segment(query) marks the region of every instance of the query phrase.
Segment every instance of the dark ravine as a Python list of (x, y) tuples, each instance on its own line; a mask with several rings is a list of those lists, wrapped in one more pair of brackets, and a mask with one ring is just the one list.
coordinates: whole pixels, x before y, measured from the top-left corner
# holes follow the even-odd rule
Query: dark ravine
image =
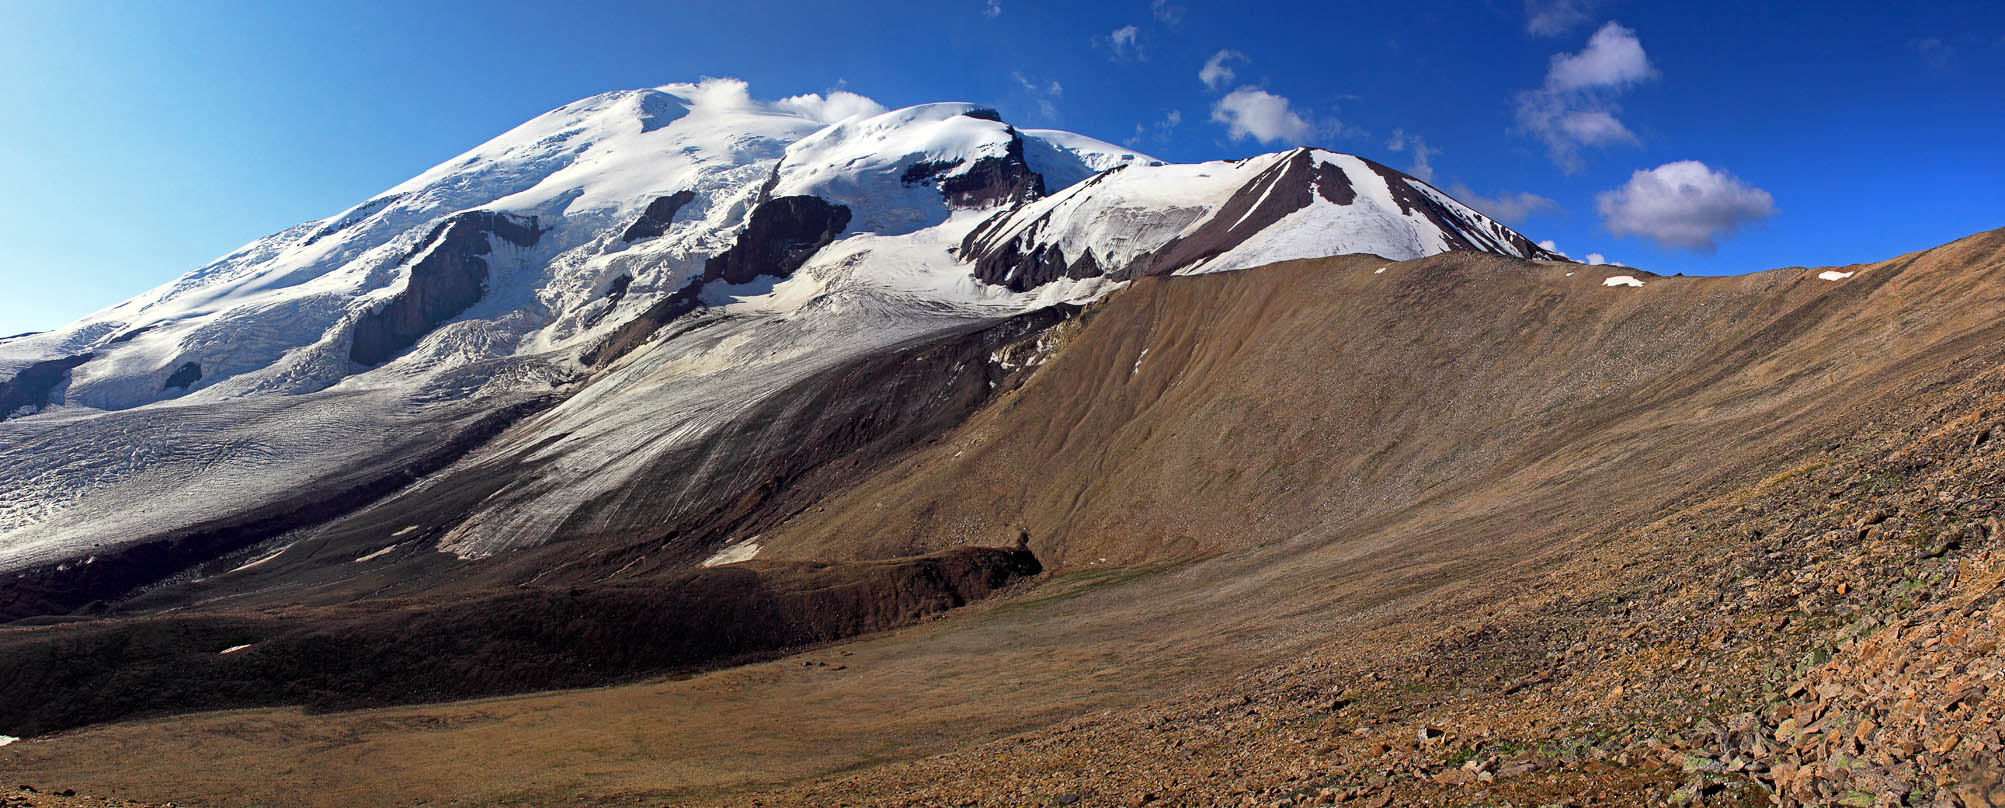
[(743, 661), (771, 653), (901, 626), (979, 599), (1042, 570), (1035, 556), (1023, 549), (963, 548), (926, 556), (856, 563), (754, 562), (680, 572), (639, 583), (504, 590), (472, 598), (435, 602), (375, 601), (317, 610), (295, 610), (281, 617), (249, 612), (181, 614), (114, 622), (101, 621), (0, 630), (0, 679), (10, 683), (0, 705), (0, 726), (26, 736), (141, 716), (252, 706), (301, 705), (317, 709), (348, 709), (604, 684), (651, 674)]
[(488, 266), (482, 256), (492, 253), (490, 234), (522, 248), (535, 245), (542, 234), (536, 219), (486, 211), (459, 213), (436, 226), (403, 260), (408, 262), (420, 255), (425, 256), (410, 265), (408, 287), (379, 308), (359, 317), (353, 328), (350, 359), (364, 365), (382, 364), (415, 344), (422, 336), (477, 303), (486, 293)]
[(177, 530), (142, 538), (119, 548), (100, 551), (85, 562), (52, 563), (23, 569), (0, 581), (0, 624), (37, 616), (102, 611), (112, 601), (203, 562), (292, 530), (329, 521), (385, 496), (445, 466), (501, 432), (507, 426), (556, 402), (547, 397), (522, 402), (483, 414), (458, 431), (417, 452), (400, 465), (355, 470), (344, 477), (329, 480), (326, 488)]
[(11, 379), (0, 383), (0, 420), (9, 419), (27, 407), (32, 413), (51, 405), (54, 391), (68, 380), (70, 371), (94, 358), (94, 354), (87, 353), (32, 364), (18, 371)]

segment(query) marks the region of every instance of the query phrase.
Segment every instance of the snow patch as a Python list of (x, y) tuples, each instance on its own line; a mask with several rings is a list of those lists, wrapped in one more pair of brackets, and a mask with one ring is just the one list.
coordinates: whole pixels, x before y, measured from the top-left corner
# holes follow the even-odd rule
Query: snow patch
[(251, 569), (264, 564), (276, 558), (290, 548), (293, 544), (289, 543), (266, 555), (230, 570), (231, 573), (239, 572)]
[(392, 539), (403, 536), (413, 532), (419, 529), (419, 525), (412, 525), (401, 529), (391, 534)]
[(250, 648), (252, 644), (243, 644), (230, 647), (218, 652), (218, 655), (223, 655), (232, 654)]
[(1148, 349), (1144, 348), (1139, 353), (1131, 371), (1131, 376), (1138, 374), (1139, 370), (1142, 365), (1142, 361), (1146, 356)]
[(1624, 286), (1633, 287), (1640, 287), (1644, 286), (1644, 282), (1633, 276), (1629, 275), (1619, 275), (1610, 277), (1604, 280), (1602, 285), (1608, 287)]
[(702, 562), (701, 566), (706, 568), (746, 561), (755, 558), (761, 549), (761, 545), (756, 540), (756, 536), (727, 546), (709, 558)]
[(1854, 272), (1825, 271), (1818, 274), (1819, 279), (1827, 281), (1841, 281), (1854, 275)]
[(380, 549), (360, 557), (354, 559), (354, 563), (362, 563), (370, 561), (383, 556), (395, 549), (398, 545), (393, 544)]
[(0, 748), (20, 740), (18, 737), (4, 735), (0, 735)]

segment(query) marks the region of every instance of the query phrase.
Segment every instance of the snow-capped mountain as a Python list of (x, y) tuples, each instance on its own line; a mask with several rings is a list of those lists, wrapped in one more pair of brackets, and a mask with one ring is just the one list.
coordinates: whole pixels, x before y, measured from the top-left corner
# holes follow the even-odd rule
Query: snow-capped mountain
[(1426, 184), (1360, 157), (1303, 149), (1228, 162), (1174, 165), (1075, 133), (1014, 128), (986, 107), (946, 102), (890, 111), (851, 93), (754, 101), (740, 81), (711, 80), (596, 96), (551, 111), (350, 209), (261, 239), (155, 290), (51, 332), (0, 340), (0, 570), (101, 579), (89, 592), (119, 593), (188, 565), (266, 542), (277, 548), (342, 515), (478, 478), (489, 488), (389, 544), (474, 559), (572, 536), (639, 530), (632, 514), (613, 507), (649, 480), (649, 518), (674, 522), (766, 482), (752, 477), (785, 443), (720, 446), (718, 435), (780, 391), (860, 358), (1062, 304), (1086, 302), (1137, 276), (1234, 270), (1287, 259), (1367, 251), (1398, 260), (1462, 249), (1549, 260), (1560, 258)]

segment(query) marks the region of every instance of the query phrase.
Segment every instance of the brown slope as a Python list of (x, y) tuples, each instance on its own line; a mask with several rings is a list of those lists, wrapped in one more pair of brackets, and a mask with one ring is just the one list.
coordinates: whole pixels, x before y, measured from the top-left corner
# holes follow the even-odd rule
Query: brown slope
[[(1439, 775), (1442, 747), (1379, 758), (1359, 750), (1487, 697), (1493, 713), (1544, 703), (1585, 715), (1587, 684), (1613, 685), (1630, 656), (1654, 663), (1651, 697), (1700, 683), (1666, 673), (1732, 648), (1715, 690), (1761, 686), (1765, 669), (1795, 667), (1790, 634), (1743, 645), (1715, 641), (1751, 625), (1702, 585), (1814, 577), (1846, 555), (1821, 541), (1795, 541), (1753, 557), (1800, 568), (1740, 567), (1756, 513), (1773, 537), (1844, 536), (1826, 490), (1890, 497), (1922, 525), (1934, 492), (1852, 482), (1891, 446), (1983, 409), (2005, 349), (2005, 233), (1989, 233), (1940, 249), (1864, 267), (1837, 284), (1796, 269), (1730, 279), (1651, 279), (1642, 290), (1599, 286), (1610, 271), (1447, 257), (1390, 266), (1357, 257), (1221, 276), (1142, 283), (1099, 306), (1032, 380), (932, 447), (900, 460), (762, 539), (771, 554), (861, 557), (1032, 530), (1034, 549), (1074, 570), (1005, 608), (857, 643), (841, 677), (810, 676), (793, 663), (755, 666), (676, 682), (338, 717), (258, 711), (113, 727), (0, 750), (0, 761), (47, 781), (217, 803), (469, 800), (493, 803), (735, 801), (749, 788), (771, 802), (1033, 804), (1063, 798), (1104, 805), (1159, 788), (1176, 804), (1231, 800), (1237, 786), (1267, 791), (1343, 774), (1382, 794), (1386, 773)], [(1627, 760), (1590, 774), (1612, 804), (1638, 804), (1669, 775)], [(1095, 572), (1100, 559), (1202, 558), (1168, 569)], [(835, 770), (958, 748), (956, 756), (828, 779)], [(1326, 731), (1333, 689), (1349, 690), (1361, 713)], [(1516, 741), (1564, 737), (1549, 705)], [(1804, 637), (1831, 631), (1821, 597), (1805, 608)], [(1516, 685), (1556, 657), (1565, 683)], [(1060, 721), (1080, 718), (996, 747), (971, 743)], [(1643, 722), (1621, 694), (1594, 709)], [(1188, 690), (1194, 698), (1136, 712), (1134, 705)], [(1405, 795), (1401, 804), (1444, 804), (1447, 798)]]

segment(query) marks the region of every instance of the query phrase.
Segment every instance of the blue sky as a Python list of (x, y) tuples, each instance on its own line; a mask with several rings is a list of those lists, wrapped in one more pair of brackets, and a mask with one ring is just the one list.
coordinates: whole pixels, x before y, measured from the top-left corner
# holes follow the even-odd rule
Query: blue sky
[(1494, 0), (1410, 9), (1384, 3), (1217, 4), (1186, 0), (1061, 3), (1002, 0), (680, 3), (353, 2), (338, 4), (16, 2), (0, 35), (0, 106), (0, 335), (52, 327), (150, 288), (267, 233), (338, 212), (545, 110), (597, 92), (718, 76), (745, 78), (758, 98), (847, 88), (892, 107), (951, 99), (993, 104), (1017, 125), (1072, 129), (1177, 161), (1243, 157), (1302, 143), (1349, 151), (1421, 174), (1581, 259), (1592, 253), (1661, 273), (1715, 274), (1876, 260), (2005, 225), (2005, 2), (1646, 3), (1615, 0)]

